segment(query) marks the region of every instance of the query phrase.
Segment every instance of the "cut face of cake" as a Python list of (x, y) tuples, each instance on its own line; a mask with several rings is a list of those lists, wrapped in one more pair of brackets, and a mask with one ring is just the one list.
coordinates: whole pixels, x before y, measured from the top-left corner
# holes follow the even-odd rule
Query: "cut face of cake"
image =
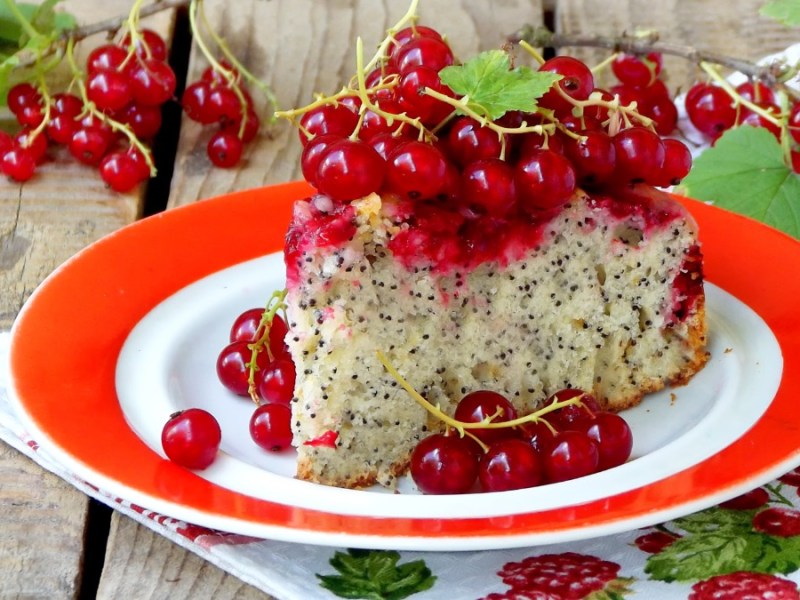
[(322, 194), (297, 203), (286, 241), (288, 344), (298, 374), (292, 407), (294, 442), (298, 451), (298, 478), (336, 486), (359, 487), (377, 482), (389, 486), (407, 470), (410, 453), (419, 440), (444, 427), (402, 389), (377, 358), (378, 350), (429, 401), (452, 416), (457, 401), (468, 392), (484, 389), (496, 391), (510, 399), (521, 414), (533, 411), (553, 392), (569, 387), (591, 391), (603, 407), (615, 411), (637, 404), (644, 394), (687, 380), (707, 362), (702, 260), (693, 219), (674, 198), (647, 186), (625, 186), (608, 194), (576, 192), (566, 204), (554, 210), (501, 219), (485, 215), (473, 219), (441, 202), (413, 202), (390, 195), (373, 194), (349, 203), (337, 203)]

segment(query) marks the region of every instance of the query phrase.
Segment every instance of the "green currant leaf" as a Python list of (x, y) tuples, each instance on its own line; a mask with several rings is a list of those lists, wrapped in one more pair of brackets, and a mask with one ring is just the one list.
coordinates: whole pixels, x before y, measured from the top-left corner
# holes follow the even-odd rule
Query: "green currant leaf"
[(695, 160), (692, 170), (682, 183), (683, 192), (695, 199), (712, 202), (717, 206), (754, 218), (800, 239), (800, 178), (784, 163), (784, 154), (780, 145), (770, 132), (763, 128), (743, 126), (728, 131), (711, 147)]
[(773, 19), (784, 25), (791, 27), (800, 25), (800, 0), (772, 0), (762, 5), (759, 11), (760, 15)]
[(341, 575), (326, 575), (316, 574), (321, 586), (339, 597), (372, 600), (402, 600), (413, 594), (431, 588), (436, 579), (421, 559), (397, 566), (401, 555), (394, 551), (351, 550), (346, 553), (336, 552), (329, 562)]
[(750, 557), (761, 554), (763, 541), (761, 535), (739, 535), (728, 533), (693, 534), (678, 539), (660, 552), (648, 558), (645, 571), (653, 579), (668, 582), (704, 579), (714, 575), (752, 569)]
[(731, 510), (715, 507), (680, 518), (673, 521), (674, 525), (690, 533), (711, 533), (724, 531), (736, 536), (740, 533), (746, 533), (752, 530), (752, 519), (756, 511)]
[(512, 69), (508, 54), (501, 50), (489, 50), (481, 53), (463, 65), (446, 67), (439, 72), (441, 80), (456, 93), (466, 97), (468, 108), (492, 120), (502, 117), (506, 112), (515, 110), (531, 112), (536, 108), (536, 99), (546, 93), (561, 76), (555, 73), (535, 71), (523, 65)]

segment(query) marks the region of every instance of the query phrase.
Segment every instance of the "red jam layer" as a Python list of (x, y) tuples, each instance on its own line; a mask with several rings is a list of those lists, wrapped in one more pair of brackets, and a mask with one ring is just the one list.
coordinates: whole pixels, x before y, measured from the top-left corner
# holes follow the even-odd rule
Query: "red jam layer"
[[(455, 271), (468, 272), (485, 262), (494, 262), (503, 267), (521, 258), (540, 243), (547, 224), (561, 212), (562, 208), (535, 214), (519, 213), (504, 219), (472, 213), (438, 202), (386, 201), (383, 214), (402, 228), (389, 242), (388, 247), (394, 256), (407, 270), (428, 269), (433, 273), (447, 274)], [(357, 232), (356, 215), (353, 205), (336, 203), (323, 196), (317, 196), (309, 200), (297, 203), (291, 224), (286, 236), (285, 257), (287, 269), (287, 282), (290, 287), (296, 284), (304, 261), (311, 260), (311, 253), (320, 249), (333, 251), (347, 244)], [(684, 209), (665, 194), (647, 186), (614, 190), (613, 195), (594, 195), (586, 201), (601, 216), (608, 215), (637, 227), (646, 237), (648, 232), (662, 228), (678, 218), (686, 215)], [(701, 257), (698, 249), (686, 258), (679, 279), (673, 310), (675, 320), (683, 320), (690, 311), (702, 289)], [(578, 225), (589, 230), (596, 226), (596, 220), (588, 219)]]

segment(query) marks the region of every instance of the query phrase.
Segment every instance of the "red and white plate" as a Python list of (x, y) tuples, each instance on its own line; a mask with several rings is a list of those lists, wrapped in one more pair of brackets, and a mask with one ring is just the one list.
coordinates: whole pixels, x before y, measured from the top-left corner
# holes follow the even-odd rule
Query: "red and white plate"
[[(682, 200), (699, 222), (705, 261), (712, 361), (689, 385), (649, 396), (642, 405), (625, 413), (636, 438), (633, 459), (621, 467), (578, 480), (519, 491), (451, 497), (419, 495), (407, 480), (396, 495), (380, 489), (344, 490), (294, 480), (294, 454), (269, 455), (250, 442), (247, 426), (252, 404), (229, 394), (217, 381), (213, 366), (236, 314), (262, 304), (273, 290), (283, 287), (282, 244), (293, 201), (309, 193), (305, 184), (296, 183), (237, 193), (173, 210), (133, 224), (88, 247), (53, 273), (32, 296), (14, 325), (11, 351), (12, 397), (35, 438), (78, 476), (111, 493), (171, 516), (222, 530), (268, 538), (325, 545), (426, 550), (472, 550), (541, 544), (593, 537), (649, 525), (702, 509), (770, 480), (800, 463), (800, 412), (795, 408), (800, 392), (800, 244), (788, 236), (740, 216), (689, 200)], [(212, 468), (194, 474), (162, 458), (160, 430), (170, 413), (189, 406), (207, 407), (222, 422), (223, 450)]]

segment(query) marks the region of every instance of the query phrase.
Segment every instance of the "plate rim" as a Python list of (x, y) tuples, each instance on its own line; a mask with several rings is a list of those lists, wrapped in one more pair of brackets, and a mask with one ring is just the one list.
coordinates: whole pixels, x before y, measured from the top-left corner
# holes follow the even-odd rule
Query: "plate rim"
[[(151, 454), (147, 467), (151, 479), (148, 486), (141, 486), (141, 478), (107, 472), (109, 467), (61, 445), (81, 428), (79, 423), (60, 423), (55, 431), (49, 409), (41, 401), (53, 383), (38, 384), (46, 389), (32, 392), (41, 373), (25, 362), (37, 348), (30, 334), (48, 331), (44, 316), (71, 311), (51, 304), (61, 291), (81, 292), (76, 286), (87, 280), (75, 274), (97, 264), (113, 268), (112, 253), (133, 247), (142, 251), (115, 274), (103, 273), (103, 283), (130, 268), (141, 270), (148, 260), (156, 261), (165, 247), (182, 251), (171, 256), (172, 284), (178, 290), (186, 279), (196, 280), (199, 272), (209, 273), (278, 248), (293, 200), (309, 194), (307, 183), (294, 182), (234, 193), (182, 207), (133, 223), (89, 245), (54, 271), (31, 296), (12, 327), (10, 396), (15, 407), (42, 447), (56, 454), (59, 460), (89, 482), (150, 509), (216, 529), (282, 540), (326, 545), (438, 550), (506, 548), (599, 536), (653, 524), (712, 505), (776, 477), (800, 462), (800, 427), (783, 427), (784, 438), (755, 475), (739, 475), (710, 490), (707, 483), (695, 482), (705, 491), (693, 492), (692, 478), (710, 474), (723, 458), (752, 456), (752, 446), (771, 440), (776, 428), (788, 416), (787, 397), (800, 391), (800, 315), (792, 314), (784, 299), (800, 296), (800, 281), (783, 281), (792, 264), (800, 270), (800, 243), (782, 233), (747, 218), (688, 199), (680, 199), (699, 222), (701, 239), (705, 245), (707, 278), (734, 295), (758, 313), (778, 339), (784, 358), (784, 373), (777, 395), (763, 417), (741, 438), (703, 464), (685, 470), (657, 484), (580, 505), (499, 517), (441, 519), (346, 516), (277, 504), (222, 489), (158, 457), (127, 428), (121, 435), (137, 459), (145, 452)], [(244, 248), (223, 248), (217, 256), (191, 235), (194, 227), (214, 225), (219, 240), (234, 240), (241, 227), (231, 223), (231, 214), (245, 216), (262, 209), (265, 198), (271, 202), (271, 216), (263, 222), (265, 245), (239, 244)], [(79, 388), (92, 384), (108, 398), (108, 356), (98, 365), (93, 365)], [(643, 496), (661, 490), (676, 478), (682, 479), (668, 495), (674, 500), (667, 506), (655, 506)], [(129, 312), (146, 314), (154, 305), (151, 296), (164, 296), (162, 289), (157, 293), (142, 291), (136, 302), (150, 301), (146, 309), (134, 307)], [(102, 347), (119, 349), (127, 334), (118, 327)], [(85, 315), (67, 328), (81, 341), (86, 335), (77, 324), (89, 321)], [(118, 288), (102, 288), (109, 296), (104, 302), (128, 298)], [(722, 244), (732, 229), (737, 231), (736, 243), (723, 251)], [(79, 398), (86, 410), (97, 409), (99, 398)], [(203, 259), (202, 268), (184, 255), (194, 252)], [(108, 433), (91, 443), (109, 448)], [(114, 395), (114, 405), (100, 408), (121, 414)], [(745, 278), (756, 273), (758, 285), (751, 285)], [(39, 405), (30, 396), (39, 394)], [(128, 332), (138, 320), (127, 324)]]

